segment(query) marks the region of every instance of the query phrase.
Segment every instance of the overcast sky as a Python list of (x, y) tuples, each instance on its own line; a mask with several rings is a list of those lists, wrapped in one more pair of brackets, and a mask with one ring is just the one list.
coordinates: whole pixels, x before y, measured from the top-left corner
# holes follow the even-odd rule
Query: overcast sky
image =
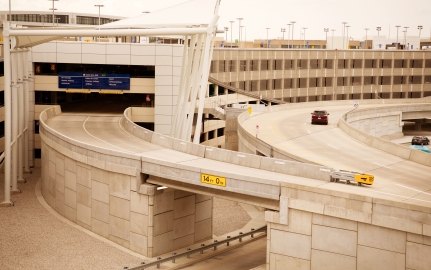
[[(429, 37), (431, 33), (431, 0), (361, 0), (357, 1), (347, 0), (221, 0), (219, 28), (230, 27), (229, 21), (234, 20), (233, 29), (233, 39), (238, 39), (238, 22), (236, 18), (240, 17), (244, 18), (242, 22), (246, 29), (241, 34), (248, 39), (266, 39), (267, 32), (266, 28), (270, 28), (268, 32), (270, 38), (281, 37), (281, 28), (286, 28), (285, 36), (287, 39), (288, 23), (292, 21), (296, 21), (294, 28), (295, 39), (303, 38), (300, 34), (302, 28), (306, 27), (306, 39), (321, 39), (325, 37), (323, 28), (335, 29), (335, 35), (341, 35), (342, 24), (343, 20), (350, 25), (349, 34), (354, 38), (363, 38), (365, 34), (365, 28), (369, 28), (368, 36), (377, 35), (376, 27), (381, 26), (383, 31), (379, 34), (388, 36), (389, 32), (393, 38), (396, 34), (395, 25), (408, 26), (408, 36), (418, 36), (417, 25), (423, 25), (421, 37)], [(60, 0), (54, 4), (58, 11), (69, 12), (97, 13), (97, 9), (93, 4), (103, 4), (102, 14), (122, 16), (137, 16), (143, 11), (152, 11), (186, 1), (184, 0)], [(12, 0), (12, 10), (48, 11), (52, 4), (49, 0)], [(1, 0), (0, 9), (8, 10), (8, 0)], [(191, 13), (178, 16), (192, 16), (194, 11), (190, 11)], [(398, 34), (402, 35), (402, 28)], [(230, 39), (230, 31), (227, 38)]]

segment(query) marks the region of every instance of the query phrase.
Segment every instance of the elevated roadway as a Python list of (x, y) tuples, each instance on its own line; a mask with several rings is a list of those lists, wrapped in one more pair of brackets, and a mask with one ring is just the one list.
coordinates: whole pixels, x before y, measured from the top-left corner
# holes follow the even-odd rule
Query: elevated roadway
[[(368, 104), (362, 101), (356, 109), (354, 100), (349, 102), (327, 103), (309, 103), (298, 106), (285, 106), (284, 109), (276, 108), (271, 112), (256, 114), (242, 122), (242, 128), (252, 136), (257, 136), (263, 145), (269, 145), (272, 149), (272, 155), (279, 158), (283, 153), (289, 158), (339, 169), (370, 173), (375, 176), (374, 185), (363, 190), (370, 196), (384, 197), (388, 199), (424, 205), (431, 206), (431, 167), (414, 162), (381, 150), (357, 140), (344, 132), (339, 126), (340, 119), (347, 113), (356, 110), (398, 106), (400, 112), (409, 104), (392, 102), (384, 104)], [(311, 125), (311, 113), (314, 109), (326, 110), (330, 113), (328, 125)], [(413, 113), (407, 113), (409, 118)], [(426, 102), (429, 109), (431, 104)], [(257, 146), (254, 151), (259, 151)], [(259, 126), (258, 131), (255, 126)]]
[[(340, 269), (349, 269), (356, 265), (358, 269), (429, 269), (431, 261), (426, 255), (431, 249), (427, 241), (431, 238), (431, 202), (430, 167), (403, 158), (403, 152), (396, 155), (381, 151), (353, 139), (338, 128), (335, 122), (354, 107), (352, 103), (313, 103), (331, 112), (329, 126), (310, 126), (309, 121), (311, 107), (305, 108), (304, 104), (283, 108), (284, 104), (273, 108), (273, 112), (250, 115), (243, 113), (240, 117), (239, 139), (241, 148), (251, 153), (243, 153), (188, 143), (146, 130), (131, 122), (131, 109), (121, 115), (86, 115), (61, 113), (59, 107), (50, 108), (41, 114), (40, 131), (42, 142), (42, 193), (49, 204), (66, 217), (91, 230), (146, 256), (154, 257), (211, 237), (211, 200), (194, 194), (218, 196), (261, 206), (267, 209), (265, 216), (268, 228), (267, 261), (271, 270), (290, 266), (294, 269), (309, 269), (311, 264), (331, 264), (334, 260), (340, 262)], [(330, 167), (370, 172), (376, 176), (375, 185), (363, 187), (329, 182)], [(202, 175), (212, 175), (225, 178), (225, 185), (216, 185), (203, 181)], [(401, 115), (385, 111), (382, 116), (397, 119), (387, 130), (399, 128)], [(385, 107), (389, 104), (359, 104), (363, 108)], [(85, 187), (75, 190), (71, 179)], [(357, 115), (353, 118), (363, 125), (363, 116)], [(166, 186), (173, 189), (159, 190), (157, 186)], [(406, 148), (410, 159), (416, 155)], [(255, 155), (267, 153), (275, 158)], [(90, 204), (86, 198), (91, 193)], [(148, 226), (141, 230), (137, 227)]]

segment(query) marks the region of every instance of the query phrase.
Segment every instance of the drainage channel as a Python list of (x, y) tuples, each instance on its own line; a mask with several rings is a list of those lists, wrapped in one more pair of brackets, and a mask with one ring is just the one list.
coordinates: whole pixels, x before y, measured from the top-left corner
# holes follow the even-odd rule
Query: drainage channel
[(259, 234), (259, 237), (266, 235), (267, 226), (262, 227), (257, 229), (252, 228), (249, 232), (244, 233), (240, 232), (235, 236), (228, 236), (223, 240), (215, 240), (210, 244), (201, 244), (200, 247), (192, 248), (188, 248), (184, 251), (179, 253), (172, 253), (172, 255), (164, 257), (159, 257), (155, 260), (150, 262), (143, 262), (138, 266), (129, 267), (127, 266), (123, 267), (124, 270), (142, 270), (147, 269), (151, 267), (156, 267), (158, 270), (163, 263), (170, 263), (175, 264), (177, 259), (185, 257), (190, 258), (191, 255), (201, 253), (199, 254), (204, 254), (204, 251), (208, 250), (217, 251), (218, 247), (226, 245), (226, 247), (230, 247), (231, 243), (238, 240), (237, 244), (242, 243), (244, 237), (251, 237), (247, 240), (255, 239), (255, 234)]

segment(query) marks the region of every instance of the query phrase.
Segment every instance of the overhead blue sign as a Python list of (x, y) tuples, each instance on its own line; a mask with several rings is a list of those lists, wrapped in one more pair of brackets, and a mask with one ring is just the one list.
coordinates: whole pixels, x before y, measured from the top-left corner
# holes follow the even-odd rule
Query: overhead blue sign
[(58, 86), (60, 88), (88, 89), (101, 89), (124, 90), (130, 90), (130, 75), (126, 74), (111, 74), (89, 73), (61, 72), (63, 73), (59, 73)]

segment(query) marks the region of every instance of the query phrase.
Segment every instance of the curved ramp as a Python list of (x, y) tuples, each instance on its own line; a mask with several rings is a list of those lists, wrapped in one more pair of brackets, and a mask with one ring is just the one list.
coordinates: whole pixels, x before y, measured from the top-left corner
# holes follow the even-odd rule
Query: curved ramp
[[(223, 197), (258, 205), (271, 209), (279, 209), (280, 183), (303, 184), (313, 186), (321, 186), (328, 185), (328, 170), (322, 166), (318, 166), (274, 159), (193, 144), (149, 131), (136, 125), (128, 119), (126, 110), (125, 116), (119, 115), (86, 115), (61, 113), (57, 106), (56, 113), (51, 113), (51, 117), (45, 116), (46, 120), (41, 119), (41, 135), (43, 140), (49, 143), (49, 134), (63, 145), (70, 149), (79, 147), (79, 152), (85, 152), (84, 156), (79, 158), (85, 160), (85, 156), (91, 156), (86, 161), (102, 169), (126, 172), (132, 175), (138, 172), (150, 177), (147, 182), (210, 195)], [(209, 184), (201, 181), (202, 174), (222, 177), (226, 179), (226, 185), (222, 186)]]
[[(357, 120), (363, 129), (369, 129), (367, 121), (374, 118), (396, 116), (394, 121), (399, 118), (403, 111), (429, 110), (430, 104), (420, 100), (408, 105), (406, 101), (396, 101), (371, 102), (361, 101), (358, 110), (353, 106), (354, 101), (310, 103), (298, 105), (295, 104), (274, 108), (269, 112), (255, 115), (248, 117), (246, 113), (240, 116), (240, 134), (243, 150), (250, 151), (258, 151), (268, 154), (271, 150), (274, 157), (289, 158), (339, 169), (367, 172), (375, 175), (375, 181), (373, 187), (367, 190), (368, 197), (381, 197), (393, 200), (431, 206), (431, 167), (422, 164), (429, 163), (431, 156), (419, 151), (412, 151), (407, 147), (399, 146), (377, 137), (372, 136), (351, 127), (347, 129), (344, 119), (346, 113), (350, 112), (347, 122), (352, 123)], [(310, 112), (316, 109), (326, 109), (330, 114), (329, 125), (310, 125)], [(391, 130), (390, 126), (381, 124), (379, 132)], [(259, 125), (259, 139), (255, 138), (255, 125)], [(401, 127), (400, 120), (393, 125)], [(369, 120), (360, 122), (361, 118)], [(357, 132), (355, 138), (350, 136)]]

